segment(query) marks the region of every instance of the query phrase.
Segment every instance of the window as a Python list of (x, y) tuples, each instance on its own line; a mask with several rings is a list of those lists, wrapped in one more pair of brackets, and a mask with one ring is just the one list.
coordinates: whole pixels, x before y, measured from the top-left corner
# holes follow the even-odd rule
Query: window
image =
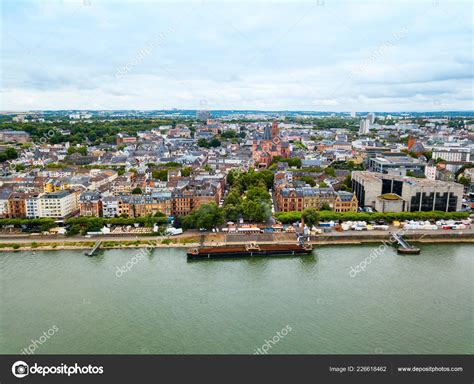
[(434, 199), (435, 193), (433, 192), (429, 193), (424, 193), (422, 194), (422, 198), (421, 211), (431, 211), (433, 208)]
[(456, 211), (456, 209), (458, 197), (456, 196), (451, 192), (449, 194), (448, 211)]
[(445, 211), (446, 209), (448, 198), (448, 192), (442, 193), (437, 192), (436, 195), (435, 205), (434, 209), (437, 210), (441, 211)]
[(418, 211), (421, 198), (421, 194), (422, 193), (418, 192), (411, 198), (410, 211), (413, 212)]

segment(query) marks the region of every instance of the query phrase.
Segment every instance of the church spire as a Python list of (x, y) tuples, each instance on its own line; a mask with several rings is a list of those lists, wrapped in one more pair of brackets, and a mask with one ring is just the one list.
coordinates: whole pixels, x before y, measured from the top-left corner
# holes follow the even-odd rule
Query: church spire
[(272, 140), (271, 131), (270, 132), (270, 128), (267, 124), (264, 129), (263, 140)]

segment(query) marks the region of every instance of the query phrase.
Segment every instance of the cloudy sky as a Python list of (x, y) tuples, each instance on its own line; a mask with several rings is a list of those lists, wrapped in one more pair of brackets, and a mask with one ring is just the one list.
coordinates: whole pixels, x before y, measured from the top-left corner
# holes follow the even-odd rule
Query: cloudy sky
[(270, 1), (192, 1), (186, 2), (81, 0), (77, 1), (59, 0), (32, 1), (2, 0), (1, 60), (1, 110), (53, 109), (166, 109), (170, 108), (344, 111), (394, 111), (473, 110), (472, 1), (458, 2), (445, 0), (407, 1), (353, 1), (319, 0), (292, 2)]

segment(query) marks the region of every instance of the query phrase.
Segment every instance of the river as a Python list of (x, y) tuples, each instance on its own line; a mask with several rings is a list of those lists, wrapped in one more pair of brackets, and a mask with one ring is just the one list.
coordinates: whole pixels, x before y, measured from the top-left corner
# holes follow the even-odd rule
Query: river
[(19, 354), (26, 348), (36, 354), (129, 354), (232, 353), (251, 354), (266, 344), (265, 352), (280, 354), (473, 354), (474, 244), (423, 244), (420, 256), (400, 256), (390, 247), (358, 273), (350, 273), (351, 269), (362, 262), (376, 245), (318, 246), (311, 257), (259, 258), (195, 261), (188, 262), (184, 251), (177, 249), (156, 249), (149, 255), (143, 255), (132, 260), (140, 250), (109, 250), (90, 258), (80, 251), (22, 252), (0, 253), (1, 316), (0, 321), (0, 353)]

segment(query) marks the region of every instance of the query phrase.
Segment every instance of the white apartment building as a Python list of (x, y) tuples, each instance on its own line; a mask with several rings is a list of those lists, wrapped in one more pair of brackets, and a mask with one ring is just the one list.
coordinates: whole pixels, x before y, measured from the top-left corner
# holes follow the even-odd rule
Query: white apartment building
[(425, 170), (424, 173), (427, 179), (435, 180), (436, 178), (436, 173), (437, 169), (435, 164), (431, 162), (425, 166)]
[(453, 162), (470, 162), (470, 148), (452, 147), (434, 147), (433, 150), (432, 158), (436, 160), (436, 159), (440, 158), (446, 161)]
[(4, 197), (2, 197), (0, 196), (0, 218), (7, 217), (8, 213), (8, 196)]
[(38, 196), (30, 196), (25, 199), (26, 218), (39, 218), (38, 200)]
[(40, 194), (37, 201), (38, 205), (38, 216), (48, 218), (64, 218), (78, 211), (78, 201), (76, 193), (70, 190), (65, 190), (57, 192)]
[(115, 196), (107, 196), (102, 198), (102, 213), (103, 217), (115, 217), (119, 215), (119, 198)]
[(359, 134), (365, 135), (370, 133), (371, 120), (368, 118), (362, 118), (360, 122)]

